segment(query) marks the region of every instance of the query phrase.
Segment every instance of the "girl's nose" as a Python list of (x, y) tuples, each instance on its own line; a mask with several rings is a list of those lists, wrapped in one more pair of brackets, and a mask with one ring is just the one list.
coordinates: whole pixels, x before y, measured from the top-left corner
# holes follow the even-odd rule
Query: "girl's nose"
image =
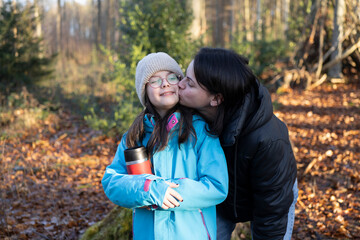
[(163, 81), (162, 82), (161, 87), (163, 88), (171, 86), (170, 85), (166, 78), (165, 78), (161, 80)]

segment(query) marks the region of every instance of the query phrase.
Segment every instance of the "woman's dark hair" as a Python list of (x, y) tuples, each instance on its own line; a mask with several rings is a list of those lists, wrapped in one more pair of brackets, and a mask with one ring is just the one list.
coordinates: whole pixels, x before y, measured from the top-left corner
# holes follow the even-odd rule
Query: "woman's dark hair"
[(222, 133), (223, 127), (229, 120), (228, 118), (244, 103), (245, 95), (253, 89), (256, 95), (258, 94), (258, 87), (256, 77), (248, 65), (248, 60), (244, 57), (231, 50), (219, 48), (202, 48), (196, 55), (194, 59), (194, 71), (195, 77), (198, 83), (212, 94), (216, 94), (221, 93), (223, 97), (223, 102), (218, 106), (215, 121), (209, 124), (210, 128), (209, 131), (210, 133), (218, 136)]
[(196, 142), (196, 134), (194, 128), (192, 124), (192, 110), (186, 107), (179, 104), (175, 105), (172, 109), (169, 110), (163, 118), (158, 114), (153, 105), (150, 101), (145, 90), (145, 108), (136, 118), (130, 127), (127, 134), (126, 143), (128, 148), (136, 147), (141, 143), (145, 135), (145, 131), (143, 121), (146, 114), (154, 115), (155, 120), (155, 124), (154, 129), (147, 144), (146, 148), (148, 153), (151, 157), (155, 152), (163, 150), (166, 146), (168, 142), (169, 137), (169, 133), (166, 128), (168, 123), (168, 119), (175, 111), (179, 111), (181, 116), (179, 123), (179, 130), (178, 143), (179, 149), (182, 142), (183, 143), (189, 138), (190, 134), (194, 137)]

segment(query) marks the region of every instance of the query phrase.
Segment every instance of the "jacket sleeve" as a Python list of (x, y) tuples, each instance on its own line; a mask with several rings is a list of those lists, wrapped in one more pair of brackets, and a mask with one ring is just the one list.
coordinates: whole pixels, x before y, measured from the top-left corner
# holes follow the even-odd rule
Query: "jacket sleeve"
[(102, 181), (104, 191), (108, 198), (114, 203), (120, 206), (130, 208), (134, 208), (153, 205), (161, 206), (168, 186), (162, 178), (150, 174), (132, 175), (127, 174), (126, 166), (124, 156), (124, 150), (126, 149), (125, 140), (125, 134), (121, 142), (118, 147), (113, 161), (106, 169)]
[(174, 179), (167, 180), (179, 184), (179, 187), (174, 189), (182, 196), (184, 202), (181, 202), (179, 207), (168, 209), (172, 211), (185, 210), (192, 210), (214, 206), (225, 200), (228, 192), (228, 174), (226, 160), (218, 138), (212, 137), (205, 133), (203, 133), (202, 139), (198, 139), (197, 144), (198, 148), (197, 152), (198, 156), (197, 170), (199, 179), (195, 180), (187, 178)]
[(296, 178), (288, 173), (293, 172), (293, 169), (295, 162), (294, 156), (289, 142), (281, 139), (262, 144), (263, 147), (257, 153), (252, 162), (251, 178), (253, 193), (253, 212), (252, 231), (253, 239), (283, 239), (286, 232), (288, 215), (289, 208), (294, 199), (292, 190), (295, 179)]

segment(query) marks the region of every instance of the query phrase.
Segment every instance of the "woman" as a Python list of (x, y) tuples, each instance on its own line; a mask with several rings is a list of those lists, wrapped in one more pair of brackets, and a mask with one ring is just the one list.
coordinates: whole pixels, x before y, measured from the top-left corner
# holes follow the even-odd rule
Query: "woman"
[(226, 156), (229, 175), (229, 191), (227, 199), (221, 204), (217, 206), (217, 238), (229, 240), (237, 222), (251, 221), (252, 239), (290, 239), (294, 220), (295, 204), (297, 200), (297, 183), (296, 178), (297, 172), (296, 163), (290, 142), (286, 125), (273, 114), (271, 99), (269, 93), (258, 81), (248, 66), (248, 60), (230, 50), (214, 48), (202, 48), (188, 67), (186, 77), (180, 81), (179, 86), (180, 104), (196, 109), (206, 120), (209, 125), (209, 132), (220, 136), (220, 140)]
[[(179, 105), (178, 88), (179, 76), (183, 76), (181, 69), (174, 59), (165, 53), (160, 52), (147, 55), (137, 64), (135, 84), (138, 96), (145, 109), (136, 119), (128, 131), (123, 137), (112, 163), (106, 169), (102, 182), (104, 190), (109, 199), (116, 204), (125, 207), (134, 209), (133, 220), (133, 239), (216, 239), (216, 206), (226, 198), (228, 187), (228, 177), (225, 157), (218, 138), (207, 133), (205, 121), (197, 115), (193, 115), (189, 108)], [(135, 147), (140, 145), (146, 146), (151, 159), (153, 175), (149, 174), (133, 175), (127, 174), (124, 152), (125, 149)]]

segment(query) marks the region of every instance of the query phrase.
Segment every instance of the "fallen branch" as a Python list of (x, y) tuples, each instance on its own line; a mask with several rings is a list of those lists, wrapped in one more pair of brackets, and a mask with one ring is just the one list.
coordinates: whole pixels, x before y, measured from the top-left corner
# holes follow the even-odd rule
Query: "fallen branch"
[(275, 84), (282, 76), (282, 74), (279, 74), (275, 76), (269, 83), (270, 84)]
[(315, 159), (311, 161), (307, 167), (304, 172), (304, 175), (308, 173), (315, 164), (315, 163), (320, 159), (316, 158)]
[(342, 60), (347, 57), (360, 47), (360, 38), (359, 41), (355, 44), (350, 47), (345, 51), (343, 55), (340, 56), (329, 62), (323, 66), (323, 71), (324, 71), (332, 67)]
[[(323, 62), (325, 62), (330, 55), (331, 57), (332, 51), (333, 53), (336, 49), (336, 47), (335, 46), (331, 46), (328, 50), (324, 55), (322, 59)], [(354, 30), (351, 28), (349, 29), (348, 29), (344, 35), (339, 41), (341, 43), (346, 39), (347, 39), (348, 36), (349, 38), (350, 33)], [(318, 68), (318, 64), (315, 64), (311, 70), (310, 72), (315, 72)]]
[(327, 75), (325, 73), (320, 79), (313, 84), (308, 87), (307, 90), (311, 90), (320, 85), (327, 79)]
[[(324, 36), (325, 32), (324, 27), (325, 16), (322, 14), (327, 11), (327, 6), (326, 2), (323, 1), (320, 8), (321, 10), (322, 16), (320, 19), (320, 26), (319, 49), (319, 55), (318, 64), (318, 68), (315, 75), (317, 80), (318, 79), (319, 79), (321, 73), (323, 62), (323, 52)], [(310, 86), (311, 86), (311, 81), (308, 81), (307, 87)]]
[[(310, 72), (306, 71), (304, 67), (300, 69), (297, 68), (289, 70), (284, 71), (284, 73), (278, 75), (273, 78), (270, 82), (270, 84), (273, 84), (281, 78), (283, 77), (284, 79), (284, 86), (287, 87), (289, 86), (291, 82), (296, 82), (302, 79), (307, 79), (306, 89), (311, 90), (316, 87), (324, 83), (327, 78), (326, 74), (322, 75), (322, 77), (314, 83), (312, 84), (313, 77), (312, 75), (313, 71), (317, 70), (316, 75), (321, 75), (320, 74), (320, 73), (330, 68), (351, 54), (358, 49), (360, 49), (360, 38), (357, 43), (354, 44), (345, 51), (341, 56), (336, 58), (333, 60), (322, 66), (322, 70), (321, 71), (321, 66), (319, 71), (318, 67), (322, 65), (321, 61), (321, 58), (319, 58), (319, 62), (316, 67), (311, 70)], [(319, 77), (318, 76), (315, 78), (317, 79)], [(324, 57), (322, 59), (324, 59), (325, 55)]]

